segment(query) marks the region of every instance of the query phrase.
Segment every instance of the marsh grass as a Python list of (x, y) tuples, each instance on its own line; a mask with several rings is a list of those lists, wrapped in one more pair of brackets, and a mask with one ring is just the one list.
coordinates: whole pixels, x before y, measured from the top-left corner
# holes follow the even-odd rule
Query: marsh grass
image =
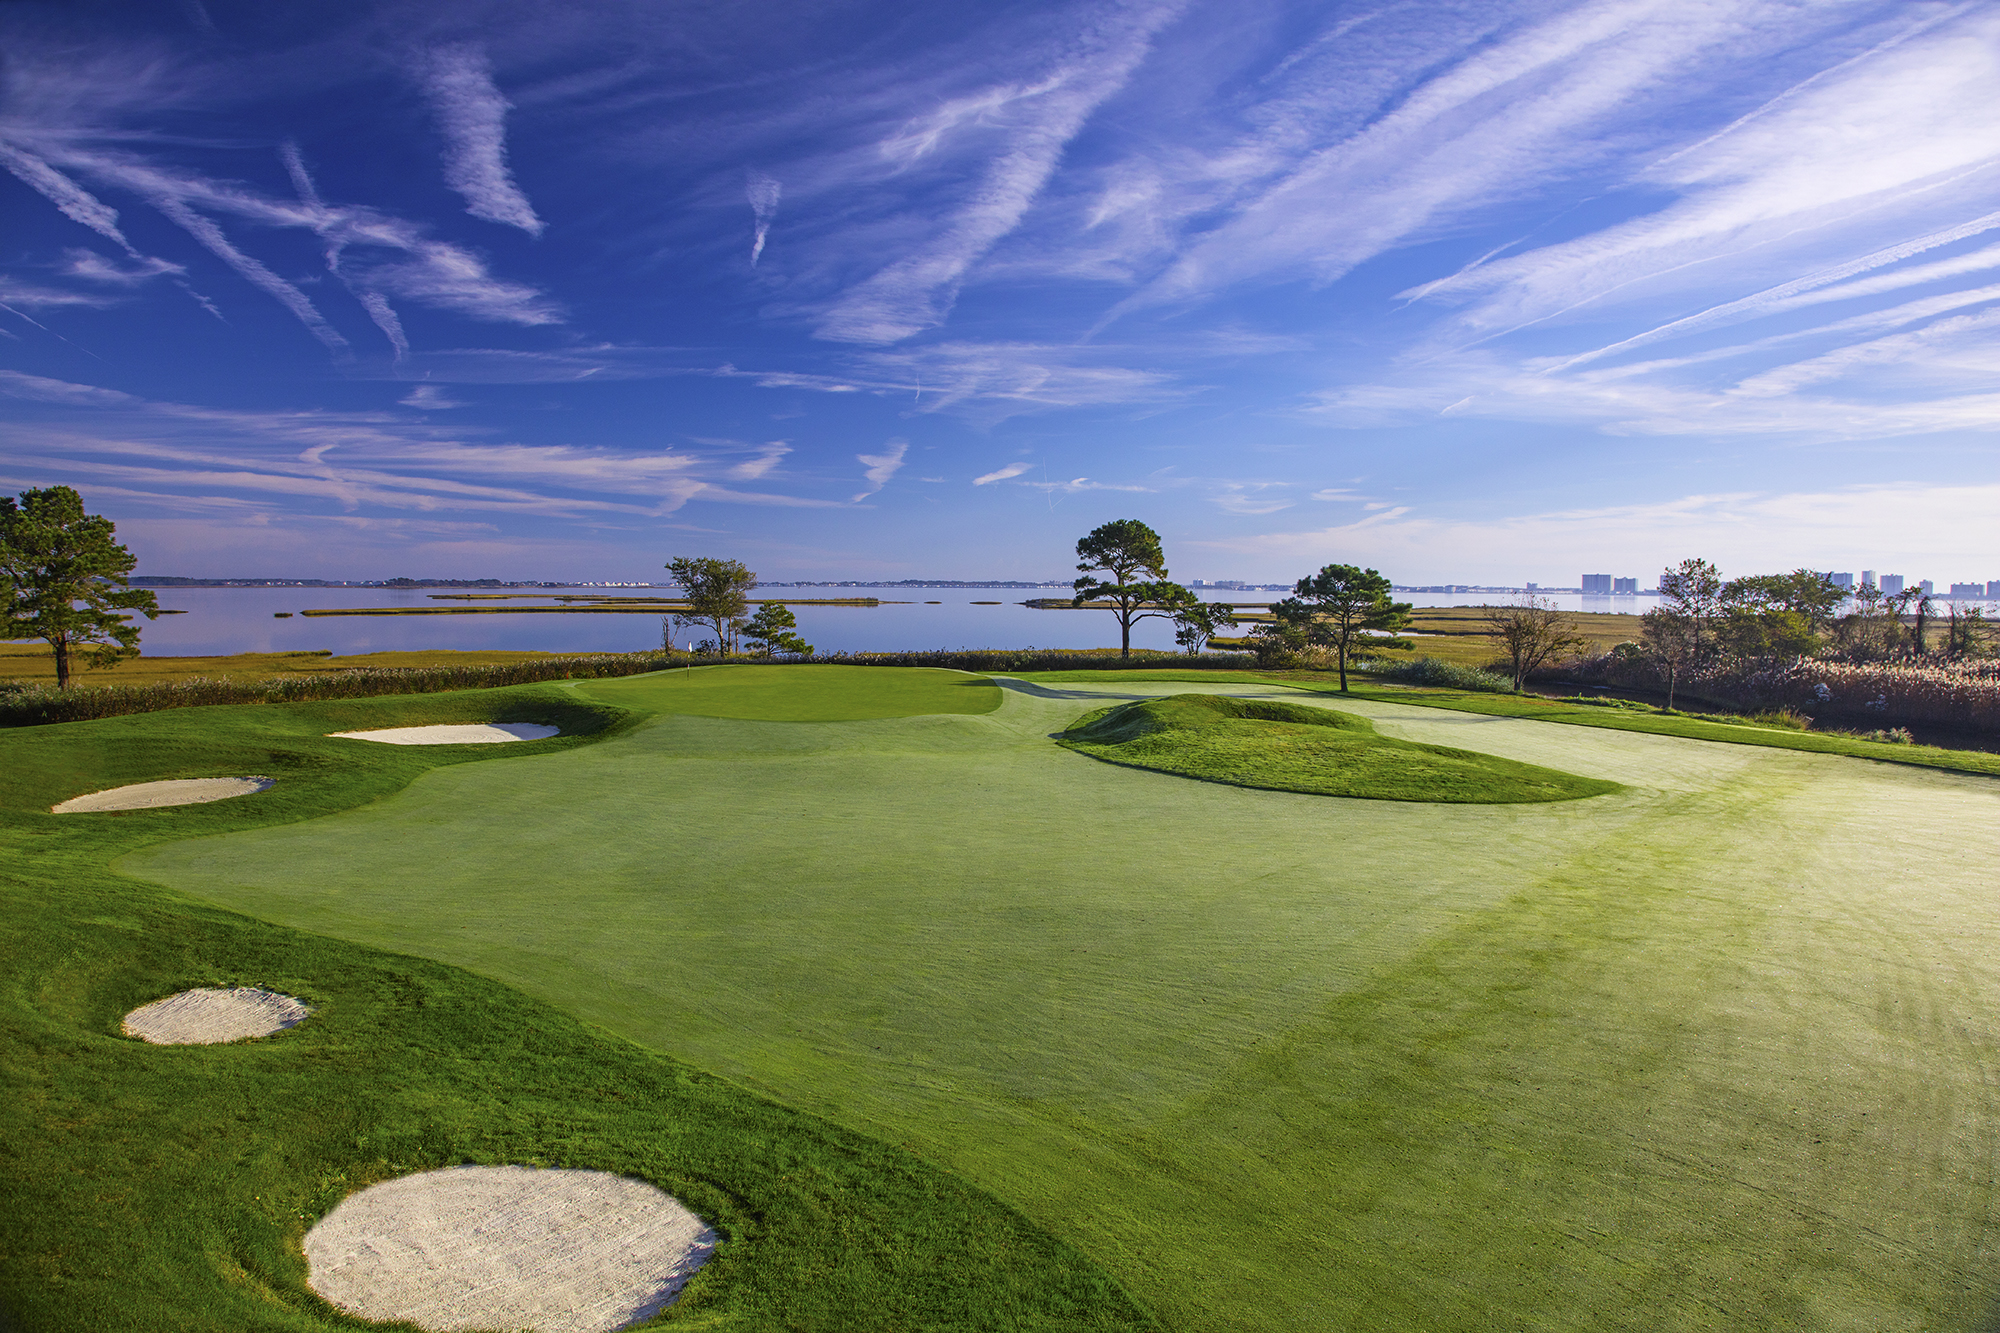
[(1288, 703), (1194, 694), (1121, 704), (1087, 715), (1057, 738), (1066, 747), (1105, 761), (1232, 785), (1319, 795), (1405, 801), (1493, 804), (1569, 800), (1617, 791), (1618, 785), (1478, 753), (1384, 737), (1367, 719), (1335, 710)]

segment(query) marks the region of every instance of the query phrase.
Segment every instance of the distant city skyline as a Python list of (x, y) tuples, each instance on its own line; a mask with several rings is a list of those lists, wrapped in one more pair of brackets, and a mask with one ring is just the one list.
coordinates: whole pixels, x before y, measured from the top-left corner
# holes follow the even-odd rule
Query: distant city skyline
[(1731, 574), (1842, 564), (1858, 549), (1878, 568), (1989, 573), (2000, 566), (2000, 401), (1990, 374), (2000, 322), (2000, 11), (1994, 7), (1736, 0), (1667, 9), (1641, 1), (1028, 0), (995, 7), (773, 0), (757, 9), (589, 1), (361, 0), (351, 6), (18, 0), (0, 8), (8, 76), (0, 85), (0, 489), (73, 484), (155, 573), (652, 581), (676, 554), (737, 557), (769, 577), (1047, 577), (1084, 531), (1123, 516), (1155, 526), (1177, 571), (1281, 583), (1335, 560), (1378, 568), (1402, 583), (1560, 581), (1617, 560), (1628, 577), (1701, 555)]

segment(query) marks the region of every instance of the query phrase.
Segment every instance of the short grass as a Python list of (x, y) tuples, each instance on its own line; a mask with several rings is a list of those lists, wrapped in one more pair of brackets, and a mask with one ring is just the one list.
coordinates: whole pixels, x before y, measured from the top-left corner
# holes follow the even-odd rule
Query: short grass
[(1001, 694), (990, 680), (956, 671), (922, 668), (881, 668), (832, 665), (729, 665), (672, 670), (644, 676), (583, 683), (575, 687), (583, 697), (654, 713), (786, 722), (836, 722), (935, 714), (983, 714), (999, 706)]
[[(727, 1241), (667, 1322), (713, 1329), (1131, 1329), (1152, 1321), (1099, 1267), (967, 1182), (896, 1147), (839, 1127), (617, 1037), (488, 976), (240, 916), (110, 873), (106, 862), (126, 852), (234, 831), (298, 826), (342, 808), (388, 802), (421, 775), (464, 768), (522, 768), (629, 733), (634, 715), (547, 686), (303, 705), (194, 709), (0, 733), (0, 1206), (0, 1326), (12, 1330), (319, 1330), (372, 1327), (324, 1306), (304, 1285), (303, 1230), (349, 1191), (386, 1176), (465, 1161), (610, 1169), (657, 1183), (715, 1222)], [(296, 1030), (259, 1042), (218, 1047), (154, 1048), (118, 1035), (123, 1012), (190, 985), (265, 985), (306, 998), (317, 1012)], [(69, 795), (137, 780), (251, 772), (280, 779), (260, 796), (178, 809), (54, 817), (46, 807)], [(578, 735), (511, 746), (397, 747), (324, 739), (326, 731), (484, 719), (556, 721)]]
[[(1621, 785), (1595, 800), (1480, 806), (1348, 800), (1189, 781), (1092, 761), (1048, 741), (1091, 709), (1181, 687), (1092, 677), (1079, 685), (1009, 682), (994, 712), (803, 724), (674, 714), (565, 751), (436, 768), (391, 796), (318, 819), (148, 847), (118, 863), (126, 872), (280, 924), (459, 965), (591, 1023), (956, 1170), (1107, 1268), (1170, 1326), (1189, 1330), (1980, 1329), (1992, 1319), (1999, 1250), (2000, 918), (1991, 910), (2000, 792), (1991, 778), (1788, 750), (1412, 706), (1393, 692), (1338, 700), (1202, 675), (1197, 689), (1310, 702), (1367, 717), (1385, 736), (1471, 750)], [(86, 1120), (118, 1084), (106, 1076), (59, 1114)]]
[(1240, 786), (1340, 797), (1451, 803), (1499, 803), (1579, 799), (1618, 790), (1616, 785), (1470, 751), (1382, 737), (1372, 723), (1353, 714), (1271, 700), (1249, 700), (1202, 694), (1177, 694), (1165, 698), (1124, 703), (1085, 716), (1058, 737), (1062, 745), (1103, 761)]
[(1111, 686), (1120, 683), (1136, 687), (1167, 683), (1280, 687), (1330, 699), (1392, 703), (1498, 717), (1506, 717), (1742, 745), (1763, 746), (1987, 775), (2000, 775), (2000, 753), (1872, 741), (1844, 733), (1801, 730), (1791, 720), (1667, 713), (1644, 705), (1611, 707), (1529, 694), (1518, 695), (1355, 683), (1345, 695), (1325, 673), (1309, 671), (1257, 672), (1177, 672), (1169, 670), (1140, 670), (1125, 672), (1019, 672), (1017, 679), (1044, 685)]

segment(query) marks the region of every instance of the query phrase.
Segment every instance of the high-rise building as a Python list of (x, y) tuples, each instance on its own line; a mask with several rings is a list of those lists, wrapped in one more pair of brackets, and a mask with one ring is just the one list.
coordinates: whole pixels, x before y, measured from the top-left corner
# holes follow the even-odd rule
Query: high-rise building
[(1920, 580), (1919, 589), (1922, 595), (1928, 597), (1934, 595), (1934, 584), (1932, 580)]
[(1828, 576), (1834, 586), (1851, 590), (1854, 586), (1854, 576), (1852, 572), (1829, 572)]
[(1882, 574), (1879, 583), (1880, 591), (1886, 595), (1897, 595), (1903, 592), (1905, 580), (1901, 574)]
[(1949, 598), (1956, 600), (1982, 600), (1986, 595), (1986, 588), (1983, 583), (1975, 582), (1963, 583), (1955, 582), (1950, 585)]
[(1861, 576), (1861, 585), (1865, 588), (1875, 587), (1877, 582), (1877, 576), (1876, 571), (1863, 569)]
[(1626, 578), (1622, 577), (1613, 579), (1613, 595), (1636, 595), (1638, 579), (1634, 577)]
[(1608, 574), (1582, 574), (1581, 579), (1581, 590), (1584, 595), (1612, 595), (1612, 576)]
[(1989, 580), (1986, 585), (1986, 597), (2000, 600), (2000, 580)]

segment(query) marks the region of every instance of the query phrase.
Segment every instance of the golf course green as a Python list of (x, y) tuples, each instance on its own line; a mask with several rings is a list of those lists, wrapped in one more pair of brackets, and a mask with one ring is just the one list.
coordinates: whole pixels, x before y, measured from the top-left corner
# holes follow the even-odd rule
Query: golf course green
[[(1992, 778), (1829, 755), (1310, 694), (1256, 683), (1013, 681), (949, 688), (975, 708), (886, 707), (915, 673), (864, 673), (852, 709), (812, 702), (841, 720), (798, 721), (760, 668), (725, 668), (677, 709), (665, 676), (540, 688), (579, 707), (624, 710), (602, 738), (485, 762), (440, 762), (336, 813), (227, 830), (186, 818), (115, 862), (135, 894), (168, 891), (272, 925), (456, 966), (539, 1004), (750, 1091), (940, 1167), (1021, 1213), (1176, 1329), (1981, 1329), (1992, 1319), (2000, 1240), (1995, 1194), (2000, 918), (1993, 905), (2000, 789)], [(1469, 751), (1617, 787), (1589, 799), (1491, 804), (1353, 800), (1208, 782), (1090, 760), (1051, 739), (1105, 705), (1194, 691), (1342, 708), (1392, 739)], [(1091, 1327), (1078, 1304), (965, 1327)], [(307, 1028), (249, 1051), (273, 1063)]]

